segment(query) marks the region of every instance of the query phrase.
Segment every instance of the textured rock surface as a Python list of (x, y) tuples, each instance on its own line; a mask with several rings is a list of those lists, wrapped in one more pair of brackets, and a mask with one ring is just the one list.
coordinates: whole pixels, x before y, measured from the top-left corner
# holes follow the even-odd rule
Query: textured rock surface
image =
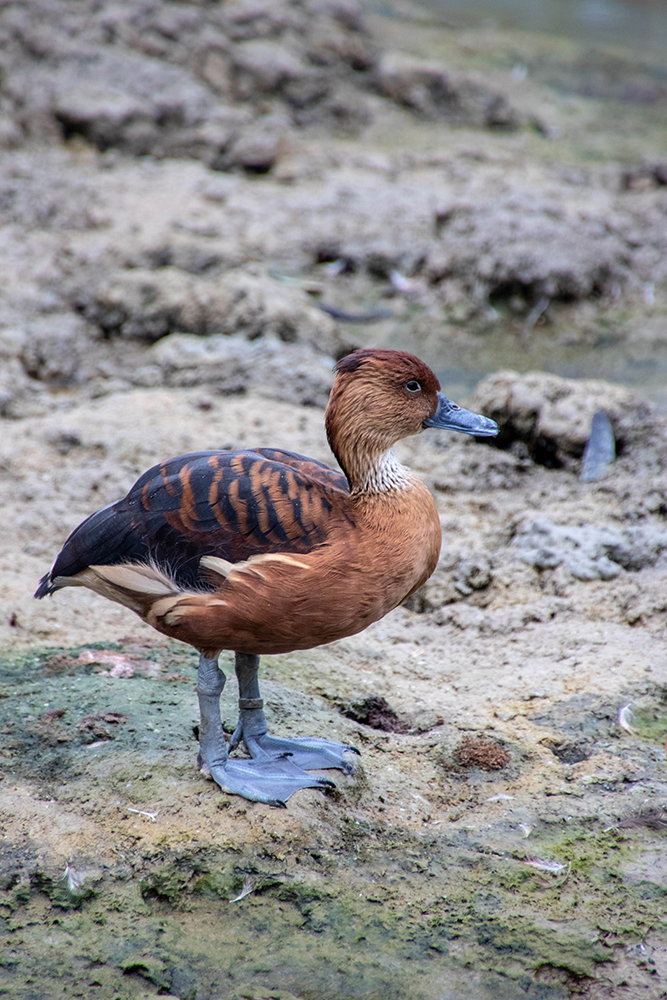
[(667, 529), (656, 526), (629, 527), (623, 530), (614, 527), (576, 526), (556, 526), (546, 519), (538, 519), (521, 528), (512, 541), (519, 558), (539, 570), (549, 570), (560, 566), (578, 580), (614, 579), (624, 570), (636, 570), (655, 565), (667, 548)]
[(471, 80), (453, 78), (442, 63), (412, 57), (400, 52), (384, 53), (378, 63), (376, 71), (377, 86), (383, 94), (429, 119), (442, 119), (455, 124), (468, 124), (491, 127), (516, 128), (519, 123), (519, 116), (504, 97), (481, 83)]
[[(325, 3), (304, 3), (298, 0), (229, 4), (178, 5), (167, 1), (119, 3), (112, 7), (66, 0), (41, 0), (37, 3), (7, 5), (0, 17), (3, 74), (0, 89), (5, 115), (0, 141), (8, 148), (19, 146), (24, 138), (82, 137), (102, 150), (117, 148), (133, 155), (194, 157), (219, 170), (237, 167), (260, 172), (269, 171), (287, 150), (292, 126), (323, 125), (349, 131), (369, 123), (373, 114), (367, 94), (376, 87), (377, 47), (364, 24), (362, 5), (354, 0)], [(443, 86), (446, 72), (390, 67), (386, 60), (377, 77), (381, 92), (423, 115), (433, 108), (451, 121), (479, 126), (515, 125), (519, 118), (504, 96), (471, 79)], [(427, 96), (417, 100), (415, 86)]]
[(302, 291), (281, 285), (257, 268), (234, 269), (216, 281), (190, 275), (177, 268), (164, 267), (151, 271), (138, 268), (118, 273), (103, 282), (88, 300), (80, 298), (74, 303), (87, 319), (99, 327), (107, 338), (118, 336), (152, 343), (175, 331), (187, 332), (203, 336), (241, 334), (251, 341), (267, 335), (288, 343), (300, 342), (312, 345), (329, 354), (336, 354), (342, 345), (334, 321), (315, 307), (310, 298)]
[[(331, 102), (340, 83), (367, 69), (374, 59), (359, 7), (353, 3), (305, 6), (298, 2), (183, 7), (172, 3), (119, 3), (112, 8), (44, 0), (38, 4), (14, 4), (3, 14), (3, 92), (10, 123), (29, 135), (81, 135), (102, 149), (117, 147), (135, 155), (184, 155), (202, 159), (211, 165), (271, 168), (274, 159), (253, 164), (234, 148), (246, 126), (262, 115), (260, 104), (268, 94), (286, 108), (288, 118), (313, 105)], [(5, 142), (15, 145), (20, 139), (10, 127)]]
[[(495, 185), (493, 165), (469, 165), (455, 156), (429, 166), (405, 154), (359, 157), (315, 148), (292, 160), (293, 173), (258, 180), (215, 174), (193, 161), (127, 161), (114, 151), (103, 155), (43, 148), (38, 156), (27, 149), (4, 153), (5, 175), (0, 184), (0, 273), (5, 291), (0, 307), (1, 328), (17, 331), (26, 343), (23, 363), (30, 378), (63, 387), (112, 378), (126, 379), (125, 370), (152, 363), (140, 354), (154, 341), (173, 332), (267, 335), (308, 344), (336, 357), (365, 338), (378, 342), (399, 335), (421, 345), (439, 370), (479, 356), (481, 330), (487, 352), (499, 332), (508, 337), (513, 360), (526, 364), (533, 342), (519, 341), (534, 292), (493, 270), (492, 258), (505, 267), (509, 259), (505, 228), (484, 206), (484, 241), (448, 234), (456, 219), (436, 230), (454, 191), (469, 191), (471, 223), (476, 219), (477, 192)], [(504, 374), (482, 390), (479, 405), (492, 406), (510, 441), (518, 435), (535, 455), (555, 447), (552, 458), (560, 462), (582, 454), (594, 407), (608, 407), (620, 448), (630, 443), (632, 432), (623, 421), (635, 404), (621, 398), (623, 390), (573, 390), (553, 376), (543, 381)], [(608, 325), (611, 297), (598, 299), (591, 283), (583, 283), (576, 304), (549, 303), (536, 345), (548, 339), (550, 352), (568, 349), (567, 344), (595, 346), (588, 329)], [(658, 308), (627, 330), (615, 329), (612, 334), (632, 372), (658, 370), (666, 338)], [(660, 259), (646, 269), (666, 237), (655, 216), (635, 239), (642, 245), (626, 255), (623, 309), (630, 309), (641, 277), (660, 276)], [(522, 169), (507, 168), (505, 182), (515, 193), (514, 217), (541, 219), (526, 246), (526, 259), (544, 259), (551, 219), (528, 195)], [(627, 233), (635, 223), (619, 197), (597, 185), (571, 191), (561, 184), (561, 194), (575, 223), (586, 202), (598, 228), (609, 211), (622, 211)], [(348, 312), (386, 311), (390, 321), (376, 328), (342, 327), (318, 310), (313, 295)], [(510, 320), (490, 316), (488, 294), (503, 287)], [(446, 247), (453, 260), (451, 273), (430, 272), (431, 263)], [(618, 364), (618, 349), (599, 350), (600, 366)], [(588, 265), (575, 254), (569, 265), (582, 277)], [(608, 234), (620, 259), (626, 236)], [(549, 168), (533, 185), (557, 183)], [(566, 329), (573, 310), (579, 310), (578, 329)], [(646, 421), (639, 420), (637, 434), (648, 432)]]
[(160, 341), (151, 352), (154, 364), (146, 367), (150, 379), (155, 368), (159, 369), (159, 384), (184, 387), (200, 386), (208, 388), (216, 394), (229, 394), (254, 388), (272, 398), (304, 405), (326, 406), (333, 379), (333, 360), (307, 346), (286, 346), (272, 337), (260, 343), (250, 343), (243, 338), (218, 335), (202, 338), (187, 334), (173, 334)]
[(477, 386), (471, 405), (499, 422), (500, 432), (496, 443), (501, 447), (508, 447), (515, 441), (524, 443), (532, 457), (543, 464), (560, 464), (573, 457), (580, 458), (590, 435), (592, 420), (596, 411), (604, 410), (611, 424), (620, 451), (631, 437), (636, 444), (651, 426), (651, 414), (645, 403), (621, 386), (600, 381), (567, 379), (544, 373), (533, 373), (523, 376), (513, 372), (501, 372), (488, 377)]
[(626, 284), (630, 276), (630, 263), (627, 246), (601, 217), (568, 213), (558, 201), (513, 194), (509, 197), (502, 197), (476, 203), (454, 202), (439, 209), (436, 220), (441, 245), (430, 253), (426, 265), (427, 277), (434, 283), (455, 279), (463, 280), (469, 289), (478, 281), (489, 295), (509, 298), (515, 294), (534, 304), (541, 298), (569, 301), (610, 293), (615, 286)]

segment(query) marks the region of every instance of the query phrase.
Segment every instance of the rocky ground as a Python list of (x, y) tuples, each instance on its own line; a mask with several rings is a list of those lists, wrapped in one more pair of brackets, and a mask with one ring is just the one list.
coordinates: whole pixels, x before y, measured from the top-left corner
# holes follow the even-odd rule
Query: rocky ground
[[(619, 52), (583, 53), (573, 44), (528, 35), (447, 31), (420, 8), (396, 8), (391, 18), (350, 2), (106, 5), (45, 2), (5, 4), (1, 11), (0, 376), (2, 850), (0, 994), (25, 999), (63, 996), (221, 998), (470, 1000), (661, 999), (667, 974), (665, 834), (667, 451), (664, 408), (667, 97), (654, 63)], [(86, 592), (65, 591), (38, 605), (30, 596), (68, 533), (87, 514), (122, 495), (143, 470), (165, 457), (204, 448), (279, 445), (331, 462), (322, 425), (334, 358), (370, 343), (409, 347), (437, 367), (449, 391), (469, 392), (469, 404), (500, 421), (499, 448), (433, 431), (399, 445), (401, 459), (420, 472), (436, 495), (444, 533), (441, 561), (432, 579), (403, 606), (360, 635), (307, 653), (264, 658), (263, 691), (274, 730), (346, 739), (362, 751), (356, 777), (335, 776), (335, 793), (298, 792), (283, 811), (224, 795), (196, 771), (195, 653), (153, 633), (129, 612)], [(619, 457), (596, 482), (581, 481), (582, 455), (598, 408), (611, 419)], [(539, 369), (634, 382), (643, 392), (607, 382), (540, 374)], [(234, 694), (225, 692), (223, 716), (234, 726)]]

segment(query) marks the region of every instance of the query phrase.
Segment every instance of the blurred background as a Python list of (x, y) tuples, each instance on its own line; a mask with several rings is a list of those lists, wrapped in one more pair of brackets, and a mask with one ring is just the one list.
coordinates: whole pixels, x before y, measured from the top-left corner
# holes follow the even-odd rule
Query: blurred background
[(609, 43), (638, 48), (653, 49), (657, 52), (667, 44), (667, 11), (661, 0), (640, 0), (634, 3), (623, 0), (560, 0), (536, 2), (529, 0), (497, 0), (491, 2), (444, 0), (428, 0), (428, 6), (437, 11), (446, 13), (452, 26), (478, 27), (482, 25), (532, 31), (546, 32), (595, 43)]
[(323, 401), (330, 383), (321, 361), (371, 343), (414, 349), (435, 367), (451, 395), (467, 395), (482, 375), (500, 369), (548, 371), (568, 377), (602, 377), (633, 387), (656, 402), (666, 402), (667, 136), (667, 10), (662, 3), (597, 0), (395, 3), (318, 0), (306, 3), (139, 3), (107, 5), (47, 0), (6, 5), (1, 14), (0, 138), (2, 157), (0, 268), (5, 292), (0, 306), (3, 414), (40, 413), (82, 391), (95, 394), (161, 385), (206, 385), (214, 392), (241, 391), (257, 380), (281, 393), (280, 365), (301, 365), (301, 397)]

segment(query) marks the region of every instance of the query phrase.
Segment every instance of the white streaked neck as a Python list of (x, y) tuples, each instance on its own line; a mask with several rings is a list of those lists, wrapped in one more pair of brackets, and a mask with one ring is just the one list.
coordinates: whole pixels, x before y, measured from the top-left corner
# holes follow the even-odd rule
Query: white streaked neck
[(404, 466), (400, 463), (391, 448), (364, 466), (363, 470), (359, 470), (359, 475), (355, 476), (355, 480), (352, 492), (356, 494), (361, 493), (378, 494), (409, 489), (414, 480), (414, 475)]

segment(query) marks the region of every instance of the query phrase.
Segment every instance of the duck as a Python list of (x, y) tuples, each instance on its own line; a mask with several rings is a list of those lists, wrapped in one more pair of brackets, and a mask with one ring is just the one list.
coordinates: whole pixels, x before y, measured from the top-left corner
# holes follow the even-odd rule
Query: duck
[[(288, 739), (269, 733), (259, 686), (260, 656), (313, 648), (358, 633), (394, 609), (430, 577), (439, 559), (442, 532), (434, 498), (419, 476), (401, 464), (392, 449), (397, 441), (435, 427), (482, 438), (498, 434), (495, 421), (460, 407), (445, 396), (432, 369), (408, 351), (362, 347), (338, 361), (325, 417), (326, 436), (340, 470), (305, 456), (274, 448), (196, 452), (165, 461), (144, 473), (123, 498), (92, 514), (73, 531), (34, 595), (39, 600), (65, 587), (84, 587), (131, 610), (158, 632), (191, 645), (199, 654), (196, 688), (200, 710), (198, 767), (225, 792), (282, 807), (299, 788), (331, 788), (332, 780), (308, 772), (331, 769), (353, 774), (355, 747), (318, 737)], [(217, 661), (224, 650), (235, 654), (239, 717), (228, 747), (220, 716), (220, 697), (227, 680)], [(250, 756), (230, 756), (239, 747)]]

